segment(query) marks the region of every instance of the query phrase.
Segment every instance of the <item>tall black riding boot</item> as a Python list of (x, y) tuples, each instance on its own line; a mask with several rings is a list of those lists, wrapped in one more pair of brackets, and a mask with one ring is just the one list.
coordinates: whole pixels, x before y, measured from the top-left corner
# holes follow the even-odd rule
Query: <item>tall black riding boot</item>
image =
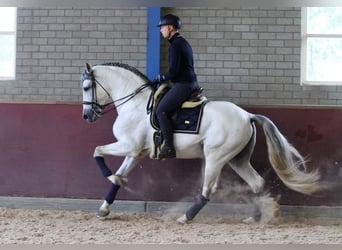
[(160, 152), (158, 157), (161, 158), (172, 158), (176, 157), (176, 153), (173, 142), (173, 128), (169, 117), (164, 113), (158, 117), (158, 121), (160, 126), (161, 131), (163, 135), (164, 140), (164, 144)]

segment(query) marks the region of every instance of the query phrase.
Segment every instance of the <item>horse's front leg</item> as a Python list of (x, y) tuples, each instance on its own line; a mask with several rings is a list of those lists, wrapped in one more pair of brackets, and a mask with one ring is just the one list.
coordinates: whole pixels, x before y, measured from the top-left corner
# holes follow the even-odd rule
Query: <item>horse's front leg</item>
[[(103, 203), (100, 208), (97, 214), (97, 217), (102, 218), (106, 217), (110, 212), (109, 207), (114, 201), (116, 197), (118, 191), (120, 187), (127, 184), (127, 176), (133, 169), (142, 158), (146, 156), (147, 152), (141, 152), (133, 156), (126, 156), (123, 162), (114, 175), (112, 172), (107, 166), (104, 159), (104, 155), (108, 154), (111, 155), (117, 155), (119, 156), (125, 153), (132, 153), (132, 151), (124, 152), (125, 147), (116, 147), (117, 143), (103, 146), (98, 146), (95, 150), (94, 157), (98, 165), (103, 176), (109, 180), (112, 184), (110, 189), (105, 198)], [(120, 151), (116, 149), (122, 149)]]
[(123, 162), (115, 174), (112, 174), (111, 170), (107, 167), (103, 157), (95, 157), (96, 160), (103, 174), (111, 183), (111, 187), (97, 213), (97, 218), (103, 218), (109, 215), (110, 211), (109, 207), (114, 201), (116, 197), (117, 193), (121, 186), (127, 185), (127, 176), (133, 169), (141, 159), (143, 156), (140, 155), (137, 157), (126, 156)]

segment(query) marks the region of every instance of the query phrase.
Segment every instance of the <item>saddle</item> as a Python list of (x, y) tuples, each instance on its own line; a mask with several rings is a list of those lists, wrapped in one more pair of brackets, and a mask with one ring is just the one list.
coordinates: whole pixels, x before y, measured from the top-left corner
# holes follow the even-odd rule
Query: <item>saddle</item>
[[(192, 94), (188, 101), (184, 102), (181, 107), (171, 115), (172, 125), (173, 125), (174, 133), (181, 133), (198, 134), (200, 126), (202, 115), (204, 105), (208, 102), (207, 98), (202, 94), (204, 88), (200, 88)], [(150, 117), (150, 121), (151, 125), (155, 130), (153, 137), (153, 141), (154, 145), (151, 158), (157, 159), (157, 152), (160, 148), (163, 142), (163, 138), (156, 115), (156, 110), (158, 105), (160, 101), (167, 92), (171, 88), (168, 83), (164, 83), (157, 89), (153, 95), (152, 106)]]

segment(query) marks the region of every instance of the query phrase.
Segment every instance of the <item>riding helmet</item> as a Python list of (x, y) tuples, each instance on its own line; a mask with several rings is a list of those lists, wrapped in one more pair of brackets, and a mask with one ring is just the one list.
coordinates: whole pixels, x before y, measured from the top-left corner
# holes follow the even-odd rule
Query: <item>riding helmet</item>
[(160, 27), (164, 25), (173, 25), (178, 31), (181, 27), (181, 21), (179, 17), (175, 15), (169, 14), (166, 15), (160, 19), (159, 24), (158, 23), (157, 27)]

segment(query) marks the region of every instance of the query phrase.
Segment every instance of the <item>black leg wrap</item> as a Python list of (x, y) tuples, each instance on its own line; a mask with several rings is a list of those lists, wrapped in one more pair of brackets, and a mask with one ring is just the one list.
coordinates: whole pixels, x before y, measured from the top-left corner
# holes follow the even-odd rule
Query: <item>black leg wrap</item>
[(108, 193), (105, 198), (105, 200), (106, 200), (108, 204), (112, 204), (114, 201), (116, 197), (118, 191), (120, 187), (119, 185), (113, 184), (112, 183), (110, 191)]
[(111, 171), (106, 165), (103, 157), (97, 156), (95, 158), (96, 162), (98, 165), (102, 174), (105, 177), (107, 177), (113, 174), (112, 173)]
[(207, 203), (209, 200), (210, 199), (206, 199), (204, 196), (200, 195), (196, 201), (192, 206), (186, 213), (185, 215), (186, 215), (187, 220), (192, 220), (198, 213)]

